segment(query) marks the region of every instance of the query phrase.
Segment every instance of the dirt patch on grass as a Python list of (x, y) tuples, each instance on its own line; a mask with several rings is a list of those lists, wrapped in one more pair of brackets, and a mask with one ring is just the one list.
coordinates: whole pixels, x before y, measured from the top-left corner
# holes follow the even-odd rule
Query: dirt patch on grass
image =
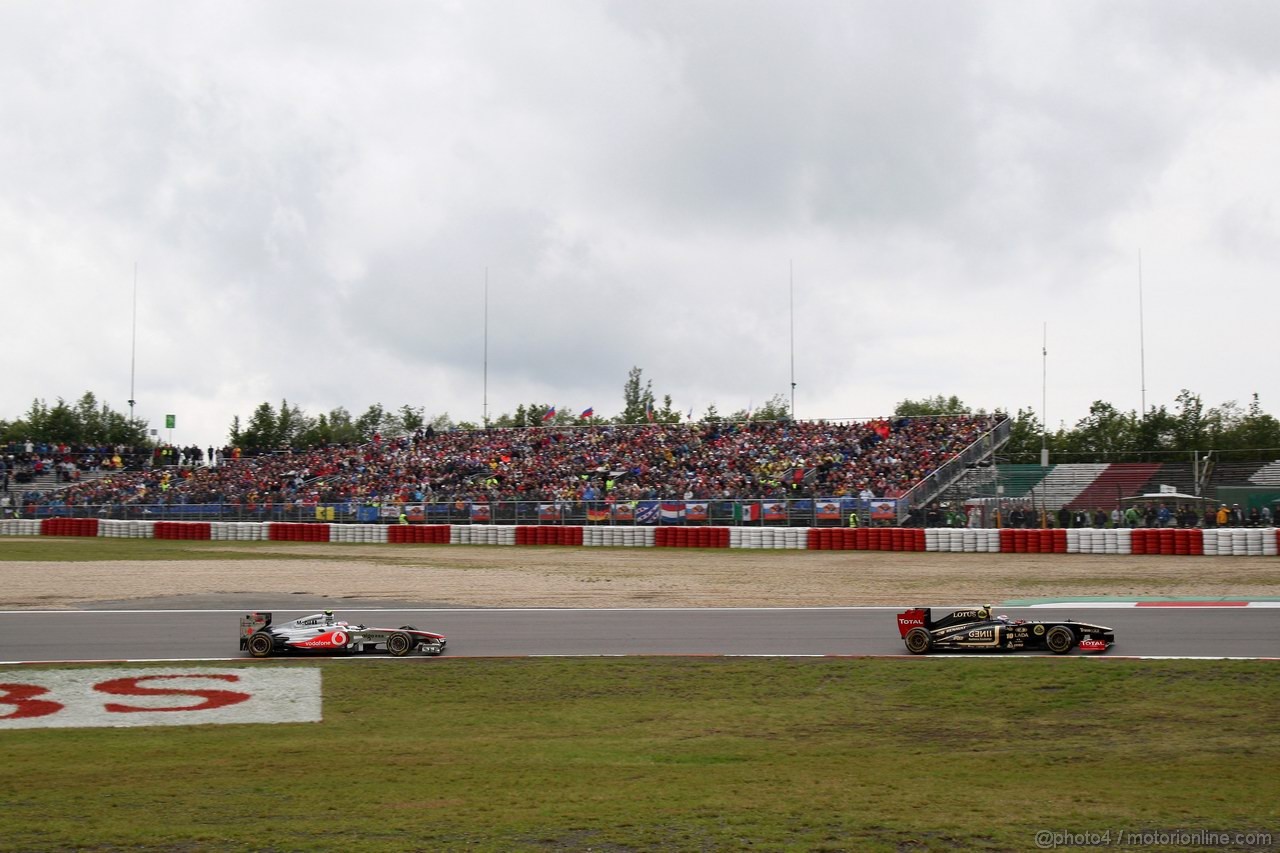
[[(429, 546), (345, 546), (275, 543), (229, 559), (158, 561), (47, 562), (0, 560), (0, 604), (7, 608), (68, 607), (96, 601), (229, 593), (288, 594), (302, 591), (330, 596), (490, 607), (529, 606), (558, 607), (803, 606), (941, 604), (1059, 596), (1230, 596), (1244, 598), (1280, 595), (1280, 563), (1275, 558), (941, 554), (917, 553)], [(268, 553), (289, 559), (261, 559)]]

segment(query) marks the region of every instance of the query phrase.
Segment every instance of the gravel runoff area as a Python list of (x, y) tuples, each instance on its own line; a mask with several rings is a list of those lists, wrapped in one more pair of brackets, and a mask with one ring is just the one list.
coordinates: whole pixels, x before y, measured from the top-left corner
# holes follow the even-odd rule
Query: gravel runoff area
[(1192, 557), (784, 551), (423, 546), (345, 546), (274, 543), (230, 559), (211, 558), (164, 561), (41, 562), (4, 560), (0, 545), (0, 606), (7, 609), (70, 608), (103, 601), (143, 600), (165, 596), (310, 594), (342, 599), (430, 602), (438, 606), (481, 607), (758, 607), (985, 603), (1035, 597), (1160, 596), (1259, 598), (1280, 596), (1280, 560), (1274, 557)]

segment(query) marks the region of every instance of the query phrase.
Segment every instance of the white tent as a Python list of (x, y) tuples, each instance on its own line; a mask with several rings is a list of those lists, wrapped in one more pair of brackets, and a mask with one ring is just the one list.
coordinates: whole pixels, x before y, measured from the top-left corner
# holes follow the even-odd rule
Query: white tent
[(1215, 500), (1202, 496), (1190, 495), (1177, 492), (1159, 492), (1157, 493), (1148, 493), (1136, 496), (1120, 498), (1120, 502), (1147, 501), (1217, 503)]

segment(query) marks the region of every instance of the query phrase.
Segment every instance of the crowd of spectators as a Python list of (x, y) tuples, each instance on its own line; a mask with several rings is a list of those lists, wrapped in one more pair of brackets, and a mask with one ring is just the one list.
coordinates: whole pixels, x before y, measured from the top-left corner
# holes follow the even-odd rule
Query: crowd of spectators
[[(1000, 508), (1000, 524), (1005, 527), (1031, 529), (1047, 527), (1069, 529), (1203, 528), (1270, 527), (1274, 521), (1271, 509), (1265, 506), (1243, 509), (1238, 505), (1206, 503), (1202, 510), (1189, 503), (1163, 502), (1131, 502), (1111, 509), (1075, 507), (1043, 508), (1030, 501), (1006, 501)], [(926, 526), (980, 526), (981, 513), (976, 506), (967, 513), (935, 504), (927, 509), (924, 515)]]
[(377, 436), (368, 445), (285, 451), (240, 460), (232, 447), (207, 454), (211, 464), (191, 464), (185, 452), (173, 464), (153, 458), (140, 470), (115, 470), (42, 497), (39, 502), (76, 505), (227, 503), (247, 505), (318, 503), (565, 501), (698, 500), (801, 497), (897, 497), (907, 491), (997, 423), (998, 417), (925, 417), (853, 422), (692, 423), (437, 431), (429, 429), (387, 441)]
[(24, 440), (9, 442), (0, 449), (0, 492), (10, 493), (15, 488), (20, 491), (25, 487), (51, 475), (56, 484), (77, 482), (85, 471), (121, 470), (141, 464), (148, 452), (126, 445), (92, 445)]

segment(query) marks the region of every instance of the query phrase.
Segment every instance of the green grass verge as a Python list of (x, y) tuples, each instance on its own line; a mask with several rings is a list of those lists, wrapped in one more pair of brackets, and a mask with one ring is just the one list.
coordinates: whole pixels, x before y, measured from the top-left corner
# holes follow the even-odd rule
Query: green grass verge
[(1037, 830), (1276, 829), (1280, 821), (1276, 767), (1280, 765), (1280, 681), (1275, 664), (1262, 662), (1143, 662), (1067, 659), (676, 659), (445, 660), (258, 664), (323, 667), (324, 723), (103, 730), (0, 731), (3, 849), (168, 849), (587, 850), (867, 850), (1032, 849)]

